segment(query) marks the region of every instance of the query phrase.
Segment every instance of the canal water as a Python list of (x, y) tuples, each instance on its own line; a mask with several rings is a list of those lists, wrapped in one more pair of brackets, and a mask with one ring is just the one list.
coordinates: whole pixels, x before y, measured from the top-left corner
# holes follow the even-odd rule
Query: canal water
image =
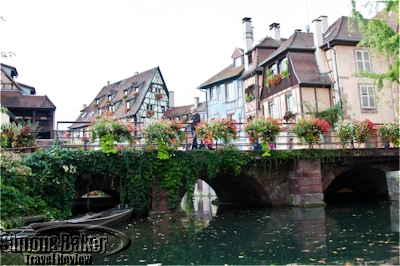
[[(101, 255), (93, 256), (93, 265), (146, 265), (150, 264), (163, 265), (355, 265), (399, 265), (399, 204), (387, 201), (363, 202), (349, 202), (318, 208), (251, 208), (247, 206), (212, 205), (213, 197), (195, 197), (195, 212), (182, 217), (172, 217), (134, 218), (116, 227), (131, 239), (131, 246), (122, 252), (108, 257)], [(12, 265), (19, 262), (14, 259)]]
[(343, 203), (323, 208), (251, 208), (244, 206), (212, 205), (213, 197), (202, 197), (195, 200), (196, 213), (180, 217), (135, 218), (118, 228), (130, 237), (132, 245), (122, 253), (105, 258), (97, 257), (94, 264), (117, 264), (140, 265), (152, 264), (173, 265), (273, 265), (311, 265), (341, 265), (345, 264), (364, 265), (399, 265), (399, 204), (387, 201)]

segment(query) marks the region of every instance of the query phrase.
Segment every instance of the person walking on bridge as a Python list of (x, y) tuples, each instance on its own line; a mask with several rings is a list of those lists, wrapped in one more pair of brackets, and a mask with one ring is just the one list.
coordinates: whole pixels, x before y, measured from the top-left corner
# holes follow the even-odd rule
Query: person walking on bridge
[(196, 149), (197, 147), (197, 140), (195, 132), (196, 127), (199, 122), (200, 124), (200, 116), (197, 112), (197, 108), (193, 107), (191, 109), (191, 115), (190, 113), (188, 122), (190, 125), (190, 132), (192, 139), (192, 149)]

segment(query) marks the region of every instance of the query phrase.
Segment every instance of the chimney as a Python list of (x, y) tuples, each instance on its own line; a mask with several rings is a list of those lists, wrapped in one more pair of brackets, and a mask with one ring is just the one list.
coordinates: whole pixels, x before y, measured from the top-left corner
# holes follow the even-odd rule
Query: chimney
[(170, 108), (175, 107), (174, 94), (174, 92), (173, 91), (169, 91), (169, 106)]
[(140, 73), (138, 72), (134, 72), (134, 76), (138, 75)]
[(314, 29), (313, 35), (314, 41), (314, 45), (316, 49), (315, 53), (318, 66), (321, 73), (327, 73), (328, 71), (327, 63), (325, 59), (324, 52), (320, 47), (321, 46), (323, 42), (322, 29), (322, 20), (319, 18), (312, 21)]
[(271, 23), (273, 24), (269, 25), (269, 29), (273, 31), (273, 38), (277, 41), (281, 41), (280, 32), (280, 24), (278, 23)]
[[(245, 55), (248, 51), (252, 50), (253, 46), (253, 32), (251, 24), (251, 18), (246, 17), (242, 19), (243, 29), (244, 40), (243, 38), (244, 44), (244, 53)], [(248, 69), (249, 61), (248, 63), (248, 58), (246, 55), (244, 56), (245, 64), (245, 69)]]
[(110, 81), (107, 81), (107, 86), (111, 85), (110, 84)]
[(194, 109), (195, 107), (197, 111), (199, 104), (199, 97), (194, 97)]
[(85, 110), (87, 108), (87, 104), (83, 104), (83, 109), (81, 110)]
[(328, 20), (327, 16), (323, 15), (322, 15), (317, 19), (320, 19), (322, 22), (322, 33), (325, 33), (327, 31), (328, 27)]

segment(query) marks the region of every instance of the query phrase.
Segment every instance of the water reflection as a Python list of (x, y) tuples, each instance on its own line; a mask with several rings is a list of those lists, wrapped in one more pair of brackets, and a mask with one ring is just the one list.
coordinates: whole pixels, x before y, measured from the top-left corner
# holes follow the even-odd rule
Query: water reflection
[(165, 265), (185, 265), (196, 264), (200, 265), (219, 264), (261, 265), (275, 264), (279, 265), (292, 263), (301, 264), (342, 264), (346, 263), (359, 264), (398, 264), (399, 244), (399, 232), (393, 229), (398, 219), (394, 221), (391, 211), (399, 212), (391, 202), (357, 203), (321, 208), (266, 208), (260, 209), (243, 206), (237, 207), (222, 205), (218, 207), (211, 204), (212, 198), (202, 197), (195, 202), (197, 208), (195, 213), (182, 218), (135, 219), (132, 227), (126, 230), (133, 243), (130, 249), (106, 262), (100, 258), (96, 263), (101, 264), (122, 263), (121, 258), (125, 264), (146, 264), (161, 263)]
[(204, 196), (195, 198), (195, 213), (182, 217), (137, 218), (117, 228), (129, 236), (133, 245), (122, 253), (105, 258), (100, 255), (94, 257), (94, 264), (117, 264), (142, 265), (159, 263), (165, 265), (217, 265), (227, 264), (246, 265), (283, 265), (287, 264), (314, 265), (372, 264), (398, 265), (399, 261), (398, 202), (349, 203), (323, 208), (251, 208), (243, 206), (212, 205), (213, 197)]

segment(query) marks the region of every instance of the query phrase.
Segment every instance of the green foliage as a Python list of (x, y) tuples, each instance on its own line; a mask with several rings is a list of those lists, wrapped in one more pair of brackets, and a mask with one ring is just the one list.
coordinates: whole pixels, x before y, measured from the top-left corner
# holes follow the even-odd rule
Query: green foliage
[[(354, 22), (356, 21), (363, 38), (357, 46), (369, 48), (374, 56), (378, 58), (382, 57), (382, 61), (389, 62), (389, 67), (387, 71), (379, 73), (375, 70), (374, 72), (364, 71), (359, 71), (356, 73), (373, 80), (380, 91), (384, 85), (384, 81), (387, 81), (389, 85), (395, 82), (399, 83), (399, 78), (400, 60), (399, 53), (400, 33), (392, 28), (389, 21), (392, 21), (392, 24), (398, 26), (399, 22), (398, 16), (399, 8), (399, 1), (395, 0), (369, 1), (365, 6), (370, 8), (372, 10), (378, 11), (377, 15), (370, 19), (366, 20), (358, 9), (357, 11), (357, 0), (351, 0), (352, 8), (352, 16), (349, 22), (349, 27), (354, 29)], [(384, 4), (384, 9), (379, 12), (379, 4)], [(388, 56), (391, 60), (387, 60)]]
[(314, 117), (317, 118), (322, 119), (328, 122), (331, 127), (334, 127), (335, 123), (336, 123), (341, 119), (343, 118), (343, 112), (338, 104), (331, 106), (328, 108), (322, 111), (317, 111), (309, 102), (305, 101), (301, 103), (307, 109), (309, 114)]

